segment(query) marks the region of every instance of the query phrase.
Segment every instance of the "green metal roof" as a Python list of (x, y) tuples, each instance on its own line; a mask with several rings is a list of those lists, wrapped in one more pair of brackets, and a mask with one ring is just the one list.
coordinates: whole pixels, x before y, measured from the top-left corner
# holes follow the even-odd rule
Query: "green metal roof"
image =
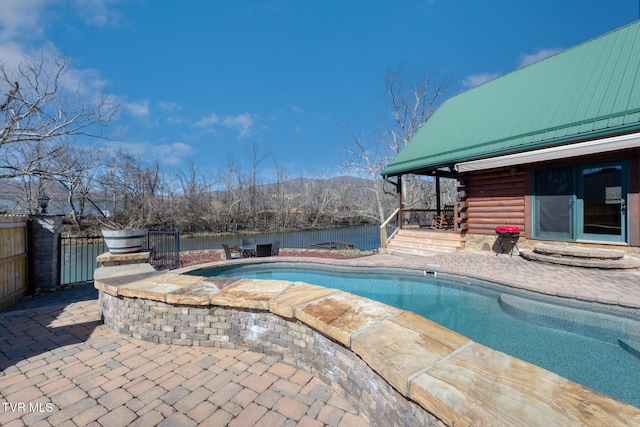
[(632, 131), (640, 129), (640, 20), (450, 98), (436, 111), (401, 151), (387, 166), (382, 173), (387, 176), (432, 169), (462, 162)]

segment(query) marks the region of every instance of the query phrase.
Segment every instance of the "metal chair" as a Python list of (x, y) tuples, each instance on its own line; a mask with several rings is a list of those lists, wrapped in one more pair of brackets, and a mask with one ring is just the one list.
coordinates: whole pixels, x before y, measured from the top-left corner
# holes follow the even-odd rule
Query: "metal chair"
[(267, 257), (271, 256), (272, 252), (272, 244), (260, 244), (256, 245), (256, 256), (259, 257)]
[(241, 258), (240, 253), (239, 255), (239, 252), (237, 256), (233, 256), (233, 252), (231, 248), (226, 244), (222, 244), (223, 250), (224, 248), (225, 258), (226, 260), (237, 259)]
[[(255, 240), (252, 238), (242, 238), (241, 248), (243, 248), (242, 251), (242, 256), (246, 258), (247, 257), (252, 257), (256, 255), (255, 250)], [(252, 247), (251, 249), (247, 249), (247, 247)]]
[(278, 240), (274, 240), (273, 245), (272, 243), (271, 254), (273, 256), (277, 256), (279, 255), (280, 243), (282, 241)]

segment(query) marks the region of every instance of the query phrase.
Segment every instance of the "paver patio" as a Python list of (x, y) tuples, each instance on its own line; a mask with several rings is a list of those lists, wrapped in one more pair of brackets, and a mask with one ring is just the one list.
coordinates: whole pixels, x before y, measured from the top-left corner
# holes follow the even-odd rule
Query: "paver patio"
[[(0, 314), (0, 426), (43, 425), (88, 425), (103, 426), (136, 425), (214, 425), (357, 426), (366, 424), (336, 391), (307, 372), (258, 353), (244, 351), (156, 344), (125, 337), (103, 326), (99, 318), (95, 289), (87, 287), (43, 295), (18, 303)], [(461, 251), (455, 254), (421, 258), (380, 254), (369, 257), (331, 262), (347, 265), (374, 265), (425, 269), (483, 278), (546, 294), (611, 304), (635, 311), (640, 308), (640, 272), (588, 270), (532, 263), (519, 258), (472, 251)]]
[[(63, 291), (19, 304), (0, 314), (0, 423), (3, 427), (20, 426), (185, 426), (205, 425), (210, 426), (297, 426), (363, 426), (367, 425), (341, 396), (308, 372), (283, 363), (272, 357), (247, 351), (164, 345), (124, 337), (103, 326), (99, 318), (97, 299), (75, 302), (55, 301), (51, 298), (56, 294), (64, 298)], [(71, 291), (77, 294), (94, 294), (92, 289)]]

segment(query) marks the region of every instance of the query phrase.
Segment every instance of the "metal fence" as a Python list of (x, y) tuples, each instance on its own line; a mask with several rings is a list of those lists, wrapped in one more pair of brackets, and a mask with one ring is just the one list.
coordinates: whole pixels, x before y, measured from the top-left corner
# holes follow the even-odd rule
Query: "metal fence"
[[(59, 241), (60, 255), (59, 269), (60, 275), (58, 283), (62, 285), (79, 284), (93, 281), (94, 270), (99, 266), (96, 260), (97, 256), (107, 251), (103, 236), (66, 237), (61, 236)], [(178, 232), (149, 231), (146, 249), (151, 251), (150, 261), (153, 266), (160, 269), (170, 269), (179, 267), (180, 238)]]
[(180, 263), (179, 259), (180, 245), (180, 231), (149, 231), (147, 237), (147, 249), (151, 251), (150, 263), (156, 268), (163, 269), (173, 269), (178, 268)]
[(102, 236), (89, 236), (87, 237), (60, 237), (59, 245), (60, 249), (60, 274), (59, 283), (62, 285), (75, 284), (93, 281), (94, 272), (98, 265), (96, 257), (107, 250)]
[[(245, 230), (237, 231), (223, 235), (174, 231), (149, 231), (147, 241), (147, 250), (151, 251), (150, 262), (157, 269), (171, 269), (178, 268), (180, 264), (180, 251), (218, 250), (222, 249), (222, 244), (238, 245), (243, 238), (253, 238), (256, 244), (271, 243), (275, 240), (281, 240), (281, 248), (315, 248), (333, 250), (352, 250), (369, 251), (380, 247), (380, 234), (378, 225), (339, 225), (332, 224), (322, 227), (294, 230), (284, 230), (258, 233)], [(64, 285), (91, 282), (97, 265), (96, 257), (107, 250), (102, 236), (90, 236), (88, 237), (60, 237), (60, 284)]]
[(262, 232), (239, 229), (233, 232), (224, 234), (214, 234), (186, 232), (182, 231), (180, 235), (180, 251), (194, 251), (220, 249), (222, 244), (237, 245), (245, 238), (253, 238), (256, 244), (271, 243), (275, 240), (281, 240), (281, 248), (304, 248), (349, 249), (367, 251), (380, 248), (380, 238), (379, 225), (344, 225), (328, 224), (326, 225), (306, 228), (302, 227), (296, 230), (286, 230)]

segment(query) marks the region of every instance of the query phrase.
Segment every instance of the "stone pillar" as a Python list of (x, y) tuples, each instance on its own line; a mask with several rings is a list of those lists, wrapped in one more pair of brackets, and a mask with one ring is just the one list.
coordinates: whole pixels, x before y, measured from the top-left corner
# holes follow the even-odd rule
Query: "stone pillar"
[(58, 215), (31, 215), (29, 222), (29, 291), (33, 292), (36, 288), (49, 289), (58, 287), (60, 278), (60, 238), (62, 231), (62, 216)]

